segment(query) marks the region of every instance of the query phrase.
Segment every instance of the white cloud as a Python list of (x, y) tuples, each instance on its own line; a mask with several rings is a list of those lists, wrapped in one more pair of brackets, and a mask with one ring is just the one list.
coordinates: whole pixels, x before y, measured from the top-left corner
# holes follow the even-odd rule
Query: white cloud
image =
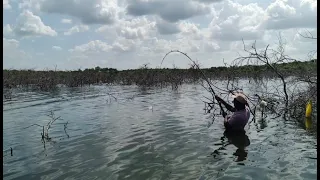
[(277, 0), (270, 4), (266, 10), (267, 15), (267, 19), (265, 20), (264, 25), (266, 29), (279, 29), (302, 28), (316, 28), (317, 23), (317, 19), (316, 10), (313, 8), (316, 6), (316, 2), (309, 0), (303, 0), (300, 2), (296, 0)]
[(39, 11), (40, 13), (40, 3), (43, 1), (41, 0), (21, 0), (21, 1), (18, 5), (19, 9), (27, 10), (38, 13)]
[(72, 22), (72, 20), (70, 19), (63, 19), (62, 18), (61, 23), (66, 24), (71, 24)]
[(147, 38), (150, 34), (153, 29), (154, 31), (155, 24), (156, 23), (152, 22), (145, 18), (136, 18), (129, 21), (123, 21), (119, 22), (119, 26), (116, 27), (116, 31), (119, 36), (124, 37), (127, 39), (143, 39)]
[(51, 27), (44, 24), (39, 16), (34, 15), (33, 13), (27, 10), (27, 11), (22, 12), (17, 19), (17, 21), (15, 26), (13, 29), (13, 33), (17, 36), (22, 37), (41, 36), (57, 36), (57, 32), (51, 28)]
[(93, 53), (108, 52), (113, 47), (108, 44), (102, 41), (98, 40), (93, 40), (95, 41), (91, 41), (86, 44), (81, 44), (83, 45), (76, 46), (72, 49), (68, 50), (71, 52), (88, 54)]
[(67, 31), (63, 33), (65, 34), (63, 35), (71, 35), (75, 33), (84, 32), (89, 30), (89, 26), (85, 25), (76, 25), (78, 26), (74, 26)]
[(172, 50), (180, 50), (186, 52), (197, 52), (200, 50), (201, 44), (200, 42), (194, 41), (188, 38), (182, 38), (174, 40), (169, 40), (154, 38), (153, 38), (148, 41), (149, 42), (144, 42), (142, 50), (143, 51), (142, 53), (150, 56), (153, 55), (159, 56), (163, 55), (168, 52)]
[(300, 2), (300, 6), (302, 7), (305, 6), (309, 6), (313, 12), (316, 11), (317, 7), (317, 0), (303, 0)]
[(196, 24), (188, 22), (182, 22), (179, 24), (179, 28), (181, 31), (181, 33), (177, 36), (181, 38), (186, 37), (190, 38), (188, 39), (199, 40), (208, 40), (210, 36), (210, 32), (207, 31), (209, 30), (205, 28), (201, 29), (199, 28), (199, 24)]
[(54, 46), (53, 45), (52, 49), (59, 51), (63, 49), (59, 46)]
[(155, 28), (155, 22), (153, 22), (149, 20), (145, 17), (138, 17), (140, 18), (135, 18), (131, 19), (118, 21), (119, 22), (115, 25), (113, 26), (109, 26), (107, 25), (99, 28), (95, 31), (105, 35), (106, 37), (110, 37), (110, 33), (112, 33), (118, 36), (119, 37), (123, 37), (127, 39), (145, 39), (147, 38), (154, 32)]
[[(23, 12), (17, 17), (17, 21), (15, 25), (8, 16), (4, 16), (6, 24), (3, 25), (4, 37), (11, 38), (38, 36), (37, 42), (43, 41), (42, 36), (58, 36), (53, 38), (51, 43), (60, 45), (68, 49), (70, 53), (66, 56), (63, 52), (55, 54), (59, 59), (70, 59), (69, 64), (71, 68), (75, 65), (85, 67), (106, 64), (110, 59), (114, 59), (113, 65), (120, 68), (129, 66), (139, 67), (142, 63), (150, 62), (152, 67), (158, 66), (164, 54), (171, 50), (177, 49), (185, 52), (194, 58), (198, 58), (199, 62), (208, 67), (222, 64), (222, 59), (230, 61), (238, 56), (238, 52), (243, 52), (242, 38), (247, 45), (256, 40), (259, 48), (263, 48), (269, 44), (272, 48), (277, 41), (277, 36), (280, 31), (287, 43), (286, 48), (287, 52), (294, 57), (305, 58), (306, 52), (317, 49), (316, 42), (299, 37), (296, 32), (306, 29), (312, 32), (316, 37), (316, 18), (317, 0), (271, 0), (254, 2), (253, 0), (236, 1), (232, 0), (100, 0), (89, 1), (85, 0), (22, 0), (19, 6)], [(184, 57), (173, 55), (170, 61), (181, 67), (187, 64)], [(52, 49), (57, 50), (61, 48), (44, 43), (42, 49), (50, 48), (46, 53), (55, 53)], [(40, 43), (34, 43), (33, 39), (24, 39), (23, 42), (28, 46), (36, 46)], [(71, 34), (85, 32), (75, 40)], [(44, 64), (45, 58), (36, 61)], [(70, 29), (65, 29), (67, 23), (75, 25), (68, 25)], [(14, 2), (10, 0), (3, 4)], [(51, 56), (44, 53), (44, 57)], [(13, 9), (9, 13), (17, 10)], [(78, 42), (88, 42), (83, 44)], [(60, 64), (65, 63), (61, 60)], [(60, 23), (56, 22), (57, 18)]]
[(227, 0), (223, 2), (222, 9), (218, 14), (217, 12), (218, 17), (214, 18), (209, 25), (212, 34), (212, 38), (222, 41), (238, 41), (243, 39), (246, 40), (253, 40), (258, 39), (263, 36), (263, 32), (264, 32), (261, 28), (261, 24), (265, 18), (265, 14), (264, 10), (255, 3), (251, 3), (246, 5), (242, 5), (238, 3), (232, 2), (231, 0)]
[(3, 28), (3, 35), (6, 36), (11, 36), (12, 35), (12, 31), (13, 31), (10, 25), (8, 24), (6, 24)]
[(292, 16), (295, 14), (296, 14), (296, 12), (295, 8), (291, 7), (290, 5), (286, 4), (286, 1), (280, 0), (276, 0), (276, 1), (272, 3), (267, 7), (266, 11), (269, 16), (278, 19), (276, 18), (280, 19)]
[(134, 52), (132, 51), (136, 50), (136, 46), (137, 46), (142, 42), (140, 41), (129, 39), (123, 38), (119, 38), (113, 43), (112, 48), (112, 50), (116, 52)]
[(213, 42), (209, 42), (205, 43), (205, 47), (204, 45), (206, 51), (209, 52), (214, 52), (219, 50), (220, 48), (220, 47), (217, 43)]
[(8, 47), (14, 49), (19, 47), (19, 41), (18, 41), (14, 39), (9, 39), (3, 38), (4, 48)]
[(11, 9), (11, 5), (9, 4), (9, 0), (3, 0), (3, 9)]
[(94, 40), (87, 43), (76, 46), (73, 48), (68, 50), (70, 53), (69, 57), (67, 58), (67, 62), (65, 62), (65, 65), (77, 68), (83, 67), (84, 68), (100, 66), (102, 67), (107, 65), (110, 59), (114, 60), (118, 60), (119, 57), (114, 58), (112, 51), (113, 51), (113, 46), (112, 46), (106, 42), (99, 40)]
[(3, 64), (4, 68), (22, 68), (27, 64), (25, 60), (30, 59), (31, 56), (27, 53), (20, 49), (19, 45), (20, 45), (19, 41), (18, 41), (14, 39), (9, 39), (3, 38)]

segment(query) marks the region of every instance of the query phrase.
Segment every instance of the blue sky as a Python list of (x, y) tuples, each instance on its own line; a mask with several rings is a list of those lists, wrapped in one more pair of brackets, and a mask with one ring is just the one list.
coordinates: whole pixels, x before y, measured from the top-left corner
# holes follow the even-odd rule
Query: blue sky
[[(261, 1), (245, 0), (126, 0), (10, 0), (4, 0), (4, 17), (3, 28), (4, 58), (3, 62), (4, 68), (25, 69), (52, 69), (57, 65), (58, 69), (65, 70), (89, 68), (97, 66), (121, 69), (129, 69), (138, 68), (147, 62), (151, 68), (159, 66), (163, 56), (169, 51), (177, 49), (185, 52), (204, 67), (221, 66), (224, 60), (229, 63), (243, 53), (242, 38), (247, 45), (256, 40), (259, 47), (263, 48), (269, 43), (272, 48), (276, 48), (277, 36), (280, 32), (285, 42), (285, 52), (292, 57), (301, 60), (308, 60), (308, 53), (317, 48), (316, 41), (303, 38), (297, 34), (308, 31), (316, 37), (316, 12), (317, 4), (316, 0), (265, 0)], [(169, 67), (177, 66), (183, 68), (188, 67), (189, 63), (186, 58), (179, 55), (170, 55), (163, 65)]]

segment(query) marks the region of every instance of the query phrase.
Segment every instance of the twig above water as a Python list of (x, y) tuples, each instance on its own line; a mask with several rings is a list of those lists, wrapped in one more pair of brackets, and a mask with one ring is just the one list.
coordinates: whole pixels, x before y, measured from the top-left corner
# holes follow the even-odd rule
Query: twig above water
[(28, 126), (22, 129), (26, 129), (30, 127), (35, 126), (44, 127), (38, 124), (33, 124), (29, 126)]

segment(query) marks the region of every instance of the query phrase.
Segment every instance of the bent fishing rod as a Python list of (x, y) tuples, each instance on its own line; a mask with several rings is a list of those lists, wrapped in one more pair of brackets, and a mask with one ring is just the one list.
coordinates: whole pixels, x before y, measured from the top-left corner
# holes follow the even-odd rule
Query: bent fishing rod
[[(209, 88), (213, 97), (213, 101), (214, 101), (216, 94), (212, 87), (212, 86), (208, 79), (200, 68), (198, 64), (193, 61), (192, 58), (191, 58), (185, 53), (181, 51), (177, 50), (171, 50), (170, 52), (166, 53), (166, 54), (163, 58), (161, 62), (160, 67), (161, 67), (164, 60), (169, 54), (176, 52), (181, 54), (187, 57), (197, 68), (201, 73), (203, 77), (209, 86)], [(223, 108), (222, 107), (221, 102), (220, 102), (217, 100), (219, 106), (223, 116), (224, 118), (226, 115), (226, 114)]]

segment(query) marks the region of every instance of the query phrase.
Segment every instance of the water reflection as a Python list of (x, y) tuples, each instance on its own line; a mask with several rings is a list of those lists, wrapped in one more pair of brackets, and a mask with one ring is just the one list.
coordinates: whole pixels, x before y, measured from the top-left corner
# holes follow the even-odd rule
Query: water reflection
[(261, 118), (261, 120), (260, 118), (258, 122), (257, 120), (259, 126), (261, 130), (267, 127), (267, 120), (265, 118)]
[[(222, 143), (222, 147), (219, 148), (212, 153), (213, 156), (216, 157), (216, 155), (220, 154), (219, 150), (225, 150), (225, 147), (232, 144), (233, 145), (238, 148), (237, 149), (236, 152), (233, 153), (233, 155), (237, 157), (235, 161), (238, 162), (240, 162), (246, 160), (248, 153), (246, 149), (250, 144), (250, 141), (248, 136), (247, 136), (245, 131), (229, 131), (225, 130), (221, 139)], [(225, 143), (225, 138), (227, 138), (227, 140)]]
[(312, 126), (312, 121), (311, 117), (306, 117), (305, 120), (305, 127), (308, 131)]
[[(316, 162), (312, 158), (316, 157), (316, 139), (307, 135), (303, 130), (297, 132), (294, 124), (288, 124), (280, 119), (272, 120), (267, 119), (261, 128), (261, 122), (254, 123), (258, 127), (254, 126), (242, 134), (224, 132), (222, 121), (216, 120), (209, 129), (205, 125), (212, 115), (202, 115), (203, 102), (199, 99), (207, 92), (200, 86), (186, 85), (177, 91), (151, 89), (144, 92), (135, 87), (113, 87), (113, 91), (117, 92), (119, 101), (108, 104), (105, 99), (110, 91), (108, 87), (73, 88), (62, 88), (59, 94), (53, 97), (35, 92), (24, 92), (12, 97), (12, 104), (4, 104), (4, 141), (3, 145), (5, 149), (13, 147), (13, 156), (8, 155), (4, 157), (3, 179), (197, 179), (200, 175), (202, 179), (216, 179), (220, 178), (239, 179), (251, 178), (256, 179), (316, 179)], [(20, 130), (34, 123), (46, 124), (48, 120), (46, 116), (51, 109), (57, 116), (61, 116), (63, 121), (57, 122), (50, 132), (56, 143), (47, 143), (45, 152), (39, 138), (40, 132), (36, 129)], [(213, 152), (214, 158), (206, 156), (213, 146), (218, 149)], [(70, 136), (65, 135), (63, 123), (69, 122), (67, 132)], [(154, 108), (153, 112), (147, 110), (151, 104)], [(126, 97), (134, 97), (131, 101), (127, 101)], [(261, 130), (267, 122), (268, 127)], [(245, 162), (246, 166), (238, 165)], [(69, 100), (61, 100), (62, 97)], [(213, 140), (218, 143), (212, 144)]]
[(238, 148), (234, 154), (237, 157), (236, 162), (238, 162), (246, 160), (248, 153), (246, 149), (250, 144), (250, 141), (248, 136), (247, 136), (245, 131), (235, 131), (231, 132), (229, 131), (225, 131), (224, 134), (225, 138), (226, 136), (230, 144), (232, 144)]
[(246, 160), (248, 155), (248, 153), (246, 149), (250, 144), (250, 141), (248, 136), (247, 136), (245, 131), (229, 131), (225, 130), (222, 137), (221, 138), (221, 143), (220, 143), (214, 145), (221, 145), (218, 149), (214, 150), (211, 154), (214, 158), (218, 158), (219, 155), (227, 155), (227, 153), (225, 153), (221, 152), (226, 150), (225, 147), (230, 145), (234, 145), (238, 149), (232, 154), (237, 157), (236, 158), (235, 160), (236, 162), (240, 162)]

